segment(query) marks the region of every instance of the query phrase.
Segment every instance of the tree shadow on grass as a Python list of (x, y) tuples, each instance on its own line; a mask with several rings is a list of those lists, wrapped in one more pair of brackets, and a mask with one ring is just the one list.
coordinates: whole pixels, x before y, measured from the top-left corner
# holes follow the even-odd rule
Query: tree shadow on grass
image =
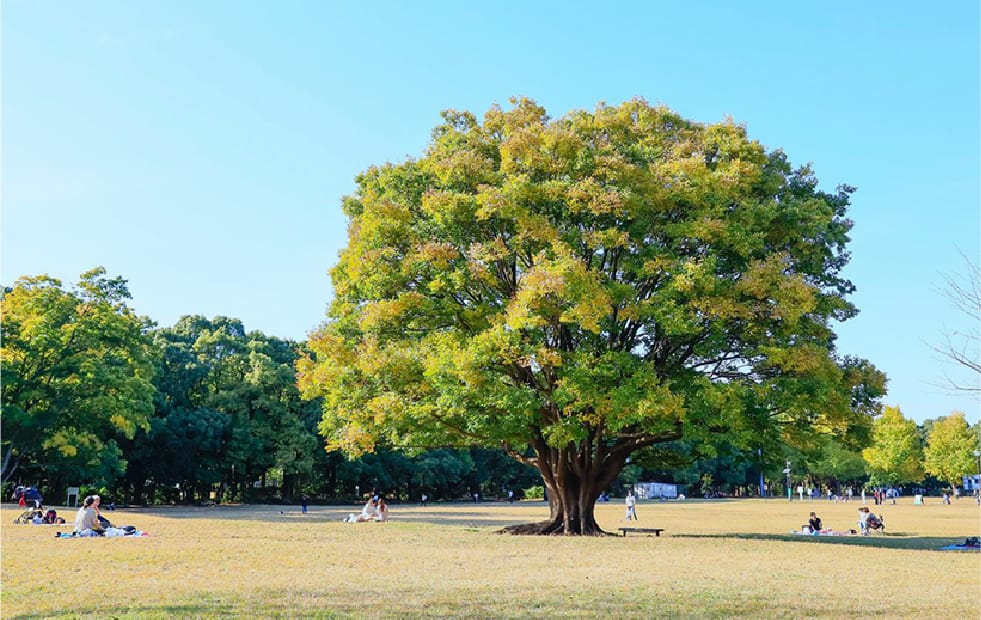
[(789, 534), (743, 533), (711, 534), (675, 534), (671, 538), (690, 538), (759, 540), (781, 542), (842, 545), (877, 548), (913, 550), (922, 551), (938, 551), (942, 546), (964, 543), (965, 538), (937, 537), (918, 536), (904, 532), (888, 532), (869, 536), (813, 536)]
[[(258, 617), (271, 618), (317, 618), (330, 619), (351, 617), (351, 614), (332, 610), (304, 610), (300, 612), (288, 606), (277, 604), (261, 605), (258, 610), (252, 605), (204, 601), (198, 602), (137, 606), (129, 606), (112, 610), (104, 608), (82, 608), (44, 615), (45, 618), (77, 618), (87, 616), (99, 618), (111, 618), (115, 620), (134, 619), (142, 620), (184, 618)], [(37, 613), (9, 616), (9, 620), (25, 620), (38, 618)]]
[[(105, 608), (79, 608), (51, 614), (45, 614), (44, 618), (77, 618), (86, 616), (95, 617), (110, 617), (114, 619), (136, 618), (145, 619), (219, 617), (232, 617), (244, 611), (232, 604), (186, 603), (181, 604), (138, 606), (133, 606), (115, 610), (109, 610)], [(10, 616), (10, 620), (24, 620), (38, 618), (37, 614), (26, 614), (22, 615)]]
[[(313, 506), (305, 514), (296, 506), (254, 505), (224, 505), (216, 507), (197, 507), (175, 506), (152, 507), (141, 509), (139, 513), (167, 519), (218, 519), (226, 521), (242, 521), (305, 524), (340, 522), (351, 514), (358, 515), (363, 507), (359, 505)], [(535, 520), (534, 516), (516, 516), (505, 511), (509, 504), (484, 504), (478, 508), (469, 503), (457, 504), (438, 504), (428, 509), (410, 505), (411, 510), (403, 512), (400, 504), (390, 505), (389, 519), (394, 522), (438, 525), (470, 528), (493, 527), (503, 527)], [(469, 509), (457, 510), (464, 507)]]

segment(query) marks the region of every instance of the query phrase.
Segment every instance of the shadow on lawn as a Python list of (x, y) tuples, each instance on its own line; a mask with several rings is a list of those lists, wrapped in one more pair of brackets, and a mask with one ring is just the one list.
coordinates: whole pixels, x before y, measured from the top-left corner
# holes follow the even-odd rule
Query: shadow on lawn
[(943, 546), (965, 542), (963, 538), (917, 536), (903, 532), (890, 532), (871, 536), (813, 536), (785, 534), (741, 533), (717, 534), (675, 534), (671, 538), (691, 538), (760, 540), (814, 544), (826, 544), (895, 549), (930, 551), (936, 551)]
[[(232, 617), (241, 614), (244, 610), (231, 604), (215, 603), (185, 603), (185, 604), (134, 606), (111, 610), (104, 608), (81, 608), (43, 616), (47, 618), (76, 618), (85, 616), (98, 617), (110, 617), (114, 619), (131, 618), (147, 619), (160, 618), (223, 617)], [(10, 616), (10, 620), (24, 620), (37, 618), (37, 614), (26, 614), (22, 615)]]
[[(248, 617), (279, 618), (294, 618), (298, 617), (331, 619), (341, 617), (349, 617), (349, 613), (343, 613), (333, 610), (303, 610), (299, 615), (296, 609), (290, 606), (271, 603), (259, 605), (258, 609), (253, 605), (243, 603), (202, 601), (170, 604), (135, 606), (127, 606), (111, 610), (104, 608), (83, 608), (43, 616), (47, 618), (109, 617), (115, 620), (130, 619), (146, 620), (151, 619), (195, 618)], [(24, 620), (38, 618), (37, 614), (25, 614), (8, 617), (12, 620)]]
[[(223, 505), (215, 507), (159, 506), (130, 510), (130, 514), (143, 514), (170, 519), (211, 519), (289, 523), (322, 523), (339, 522), (349, 515), (361, 513), (362, 505), (320, 506), (310, 506), (308, 513), (302, 513), (298, 506), (252, 505)], [(390, 504), (390, 520), (398, 522), (472, 527), (501, 526), (538, 520), (533, 515), (525, 518), (508, 513), (504, 510), (509, 504), (482, 504), (478, 509), (469, 503), (441, 504), (429, 508), (407, 505), (411, 510), (403, 512), (400, 504)]]

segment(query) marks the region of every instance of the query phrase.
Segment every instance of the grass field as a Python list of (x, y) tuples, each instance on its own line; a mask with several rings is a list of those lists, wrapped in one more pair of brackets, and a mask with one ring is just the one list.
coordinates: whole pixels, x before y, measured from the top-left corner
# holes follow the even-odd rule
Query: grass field
[[(935, 551), (937, 547), (981, 534), (981, 509), (971, 500), (913, 507), (907, 499), (880, 508), (889, 533), (872, 537), (810, 538), (789, 535), (815, 509), (829, 528), (854, 529), (858, 503), (729, 500), (640, 503), (638, 526), (666, 528), (662, 537), (536, 538), (494, 534), (502, 526), (545, 518), (545, 503), (393, 506), (391, 523), (346, 524), (339, 520), (357, 507), (312, 507), (306, 516), (297, 509), (267, 506), (173, 507), (122, 510), (107, 514), (118, 526), (131, 524), (152, 534), (140, 539), (54, 539), (58, 526), (13, 525), (17, 509), (2, 510), (0, 615), (4, 618), (89, 616), (123, 618), (251, 616), (263, 617), (688, 617), (833, 618), (867, 616), (886, 618), (981, 618), (981, 553)], [(622, 515), (621, 503), (599, 504), (596, 517), (606, 530), (615, 530)]]

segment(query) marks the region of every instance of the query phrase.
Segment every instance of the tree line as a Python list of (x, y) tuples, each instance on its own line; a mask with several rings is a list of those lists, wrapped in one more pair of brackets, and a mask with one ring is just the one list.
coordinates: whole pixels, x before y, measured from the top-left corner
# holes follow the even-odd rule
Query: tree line
[(184, 316), (173, 326), (160, 328), (131, 310), (126, 280), (108, 277), (100, 267), (82, 275), (79, 283), (68, 287), (48, 276), (25, 277), (3, 290), (2, 427), (3, 481), (8, 488), (19, 484), (36, 485), (57, 499), (69, 485), (101, 490), (123, 503), (226, 501), (298, 501), (301, 495), (326, 499), (348, 499), (376, 488), (396, 497), (417, 497), (423, 492), (433, 499), (453, 499), (535, 486), (538, 474), (498, 451), (454, 446), (411, 455), (386, 449), (352, 460), (337, 452), (327, 452), (318, 432), (322, 403), (299, 397), (294, 364), (306, 345), (245, 329), (240, 319)]
[[(301, 496), (346, 502), (374, 489), (409, 501), (424, 493), (434, 499), (500, 496), (510, 489), (519, 495), (543, 484), (538, 471), (514, 460), (502, 450), (461, 446), (404, 451), (383, 447), (352, 460), (338, 450), (327, 451), (320, 431), (323, 403), (318, 399), (304, 400), (297, 387), (296, 365), (307, 345), (247, 330), (237, 318), (184, 316), (174, 326), (161, 328), (129, 309), (127, 284), (121, 277), (107, 278), (103, 269), (94, 269), (69, 288), (46, 276), (22, 278), (2, 293), (4, 319), (2, 449), (4, 484), (34, 484), (57, 498), (68, 485), (98, 489), (126, 503), (191, 503), (209, 500), (255, 502), (298, 501)], [(872, 425), (869, 447), (848, 448), (830, 440), (797, 449), (775, 442), (756, 452), (744, 449), (733, 435), (714, 442), (680, 440), (639, 451), (607, 490), (616, 494), (641, 479), (677, 482), (692, 494), (756, 494), (761, 472), (771, 489), (781, 488), (781, 468), (787, 459), (814, 483), (836, 487), (845, 483), (956, 485), (974, 470), (978, 432), (959, 413), (919, 425), (903, 417), (898, 407), (887, 407)]]

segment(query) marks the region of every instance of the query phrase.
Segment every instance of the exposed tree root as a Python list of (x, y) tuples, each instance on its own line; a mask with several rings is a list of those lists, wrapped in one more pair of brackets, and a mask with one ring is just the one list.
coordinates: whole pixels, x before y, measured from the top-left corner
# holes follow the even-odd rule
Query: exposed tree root
[(615, 536), (615, 534), (604, 531), (597, 527), (591, 531), (583, 533), (564, 531), (562, 522), (546, 521), (541, 522), (521, 524), (506, 527), (498, 531), (498, 534), (547, 536), (551, 535), (560, 536), (577, 536), (581, 535), (586, 536)]

